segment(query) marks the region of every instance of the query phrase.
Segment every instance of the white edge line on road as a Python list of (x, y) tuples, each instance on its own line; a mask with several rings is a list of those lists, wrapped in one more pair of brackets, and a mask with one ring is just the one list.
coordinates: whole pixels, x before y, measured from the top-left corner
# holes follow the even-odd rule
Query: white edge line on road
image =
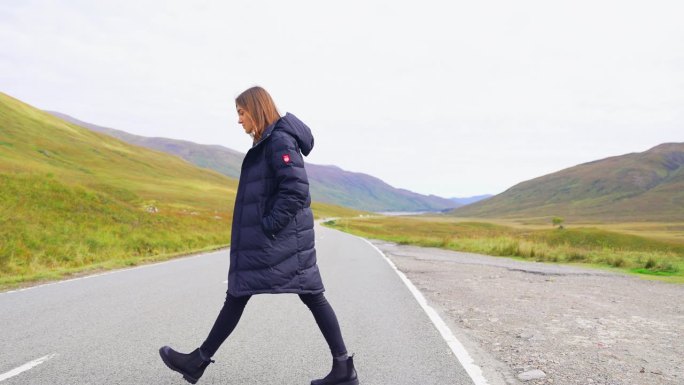
[(425, 298), (410, 280), (395, 265), (381, 250), (367, 239), (356, 236), (366, 242), (378, 252), (396, 272), (408, 288), (440, 333), (465, 370), (476, 385), (489, 385), (483, 374), (481, 369), (474, 361), (463, 345), (453, 334), (449, 328), (436, 311), (427, 302)]
[(25, 364), (0, 375), (0, 382), (10, 378), (15, 376), (25, 371), (29, 370), (38, 365), (54, 357), (57, 354), (53, 354), (47, 355), (43, 357), (36, 359)]
[(227, 247), (223, 249), (212, 250), (192, 255), (181, 257), (175, 257), (167, 260), (145, 264), (128, 268), (119, 268), (92, 275), (85, 275), (80, 277), (56, 281), (38, 285), (26, 287), (24, 288), (0, 292), (0, 295), (25, 291), (42, 287), (66, 283), (69, 282), (87, 279), (123, 272), (133, 270), (150, 267), (167, 263), (201, 257), (213, 253), (220, 252), (230, 249)]

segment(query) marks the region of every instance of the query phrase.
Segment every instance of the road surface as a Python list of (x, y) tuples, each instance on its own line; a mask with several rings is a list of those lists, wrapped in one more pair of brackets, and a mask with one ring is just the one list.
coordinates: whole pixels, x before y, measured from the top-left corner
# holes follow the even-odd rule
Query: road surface
[[(225, 298), (229, 251), (225, 249), (164, 262), (0, 294), (0, 385), (23, 384), (186, 384), (180, 375), (165, 367), (158, 355), (159, 347), (166, 344), (186, 353), (200, 345), (213, 324)], [(436, 326), (394, 269), (376, 249), (363, 239), (316, 224), (318, 257), (328, 300), (336, 311), (349, 352), (354, 354), (361, 385), (470, 385), (474, 383)], [(310, 380), (327, 374), (332, 364), (328, 348), (308, 308), (293, 294), (253, 295), (236, 329), (214, 357), (216, 362), (209, 367), (198, 384), (309, 384)]]

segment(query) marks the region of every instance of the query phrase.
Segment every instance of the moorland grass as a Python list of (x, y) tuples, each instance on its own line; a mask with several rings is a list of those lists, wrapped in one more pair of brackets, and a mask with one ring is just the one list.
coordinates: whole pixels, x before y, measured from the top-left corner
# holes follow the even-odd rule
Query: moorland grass
[(0, 227), (0, 287), (50, 278), (56, 278), (76, 272), (97, 268), (109, 268), (140, 263), (148, 259), (157, 260), (180, 254), (228, 246), (230, 233), (230, 213), (226, 205), (217, 210), (200, 210), (190, 211), (163, 204), (157, 204), (155, 213), (133, 203), (120, 200), (105, 193), (80, 186), (71, 186), (48, 177), (32, 175), (11, 176), (0, 174)]
[[(0, 288), (7, 288), (34, 282), (61, 278), (78, 273), (129, 266), (168, 259), (177, 256), (229, 246), (232, 216), (232, 200), (225, 199), (227, 203), (213, 211), (196, 207), (189, 209), (181, 205), (145, 202), (118, 198), (133, 196), (129, 190), (118, 190), (111, 195), (81, 186), (70, 186), (48, 176), (0, 174)], [(316, 218), (358, 215), (358, 211), (321, 203), (313, 203)], [(156, 212), (147, 211), (154, 206)]]
[[(210, 210), (182, 205), (131, 199), (135, 194), (125, 189), (117, 189), (110, 194), (82, 186), (69, 186), (50, 176), (0, 174), (0, 289), (4, 289), (91, 272), (130, 266), (169, 259), (175, 257), (229, 246), (232, 217), (232, 199), (217, 209)], [(313, 206), (315, 218), (359, 215), (358, 211), (316, 202)]]
[(367, 218), (342, 218), (324, 222), (328, 226), (365, 237), (387, 240), (398, 243), (471, 252), (497, 256), (513, 257), (542, 262), (567, 263), (578, 263), (592, 267), (614, 269), (643, 276), (666, 277), (668, 281), (684, 283), (684, 244), (589, 227), (534, 229), (485, 222), (446, 220), (439, 218), (431, 219), (423, 217), (371, 217)]

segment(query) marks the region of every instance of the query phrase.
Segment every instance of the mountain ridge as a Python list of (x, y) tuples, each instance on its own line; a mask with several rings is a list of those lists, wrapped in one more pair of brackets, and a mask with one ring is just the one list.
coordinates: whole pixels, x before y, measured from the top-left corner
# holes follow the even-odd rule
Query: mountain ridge
[(496, 217), (509, 218), (562, 216), (571, 219), (590, 219), (612, 221), (636, 221), (649, 220), (684, 221), (684, 143), (662, 143), (642, 152), (634, 152), (586, 162), (516, 184), (502, 193), (483, 201), (449, 211), (450, 215), (469, 217)]
[(492, 194), (480, 194), (482, 195), (478, 195), (467, 197), (454, 197), (448, 198), (453, 201), (462, 205), (466, 205), (477, 202), (482, 200), (487, 199), (493, 196)]
[[(459, 204), (448, 199), (433, 195), (418, 194), (407, 189), (393, 187), (375, 176), (358, 172), (347, 171), (335, 165), (321, 165), (306, 163), (312, 199), (321, 202), (353, 208), (358, 210), (375, 211), (441, 211), (457, 207)], [(110, 135), (130, 143), (166, 152), (180, 157), (196, 165), (214, 170), (230, 177), (239, 178), (240, 168), (244, 153), (219, 145), (198, 144), (191, 141), (158, 137), (146, 137), (128, 133), (122, 130), (104, 127), (89, 123), (60, 112), (45, 111), (55, 116), (83, 127)]]

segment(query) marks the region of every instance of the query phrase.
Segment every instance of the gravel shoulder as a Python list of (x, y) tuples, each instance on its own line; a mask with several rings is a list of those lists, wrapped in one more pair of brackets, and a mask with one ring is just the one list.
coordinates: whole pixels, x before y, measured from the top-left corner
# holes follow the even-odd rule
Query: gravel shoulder
[(429, 302), (441, 315), (480, 366), (491, 385), (530, 384), (655, 385), (659, 384), (684, 385), (684, 286), (642, 279), (633, 276), (588, 268), (532, 262), (431, 248), (401, 245), (379, 240), (371, 240), (421, 291)]

